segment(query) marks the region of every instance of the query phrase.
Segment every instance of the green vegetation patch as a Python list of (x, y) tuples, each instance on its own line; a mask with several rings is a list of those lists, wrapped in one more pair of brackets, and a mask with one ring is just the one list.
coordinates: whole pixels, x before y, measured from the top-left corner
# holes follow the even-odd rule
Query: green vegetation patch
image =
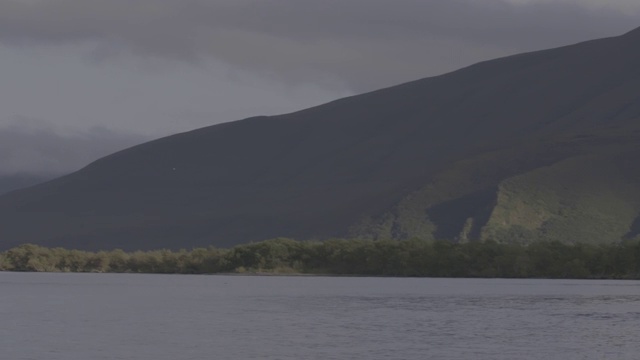
[(496, 205), (482, 234), (482, 239), (493, 239), (499, 241), (534, 241), (542, 239), (555, 240), (572, 243), (581, 242), (595, 243), (600, 242), (613, 242), (622, 239), (629, 231), (640, 210), (640, 185), (626, 173), (615, 156), (578, 156), (505, 180), (499, 186)]

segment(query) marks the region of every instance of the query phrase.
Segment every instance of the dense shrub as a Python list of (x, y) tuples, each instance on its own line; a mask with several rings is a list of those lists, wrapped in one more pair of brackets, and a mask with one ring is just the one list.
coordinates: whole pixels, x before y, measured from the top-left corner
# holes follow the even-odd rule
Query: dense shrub
[(333, 239), (321, 242), (301, 242), (283, 238), (260, 242), (241, 245), (229, 249), (207, 248), (173, 251), (168, 250), (125, 252), (121, 250), (90, 252), (57, 248), (51, 249), (29, 244), (14, 248), (0, 254), (0, 271), (97, 272), (168, 273), (194, 274), (247, 272), (327, 274), (344, 275), (448, 277), (559, 278), (609, 278), (640, 279), (640, 240), (605, 245), (579, 244), (570, 245), (555, 241), (539, 241), (526, 245), (515, 243), (482, 242), (460, 243), (414, 239), (402, 241), (386, 240)]

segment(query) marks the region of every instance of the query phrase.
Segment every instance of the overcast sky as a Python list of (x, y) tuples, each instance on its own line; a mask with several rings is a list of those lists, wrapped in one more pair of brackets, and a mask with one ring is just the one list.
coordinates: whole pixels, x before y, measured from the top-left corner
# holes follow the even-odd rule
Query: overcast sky
[(0, 0), (0, 174), (19, 172), (65, 172), (77, 169), (96, 158), (147, 139), (256, 115), (285, 113), (341, 97), (447, 72), (482, 60), (620, 34), (640, 26), (640, 1), (634, 0)]

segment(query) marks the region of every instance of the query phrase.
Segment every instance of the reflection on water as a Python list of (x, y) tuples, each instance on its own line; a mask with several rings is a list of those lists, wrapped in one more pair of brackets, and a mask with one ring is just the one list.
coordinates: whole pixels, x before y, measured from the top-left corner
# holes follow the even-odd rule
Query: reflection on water
[(45, 359), (50, 360), (101, 359), (450, 359), (637, 359), (640, 355), (640, 343), (636, 338), (640, 330), (640, 282), (601, 281), (353, 278), (325, 277), (263, 277), (100, 274), (30, 274), (0, 273), (0, 347), (3, 359)]

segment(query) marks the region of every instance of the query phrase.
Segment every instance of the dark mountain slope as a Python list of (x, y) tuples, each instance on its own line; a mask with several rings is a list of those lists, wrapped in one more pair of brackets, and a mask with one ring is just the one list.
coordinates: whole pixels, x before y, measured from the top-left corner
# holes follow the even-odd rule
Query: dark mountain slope
[[(350, 227), (369, 216), (375, 219), (455, 164), (475, 159), (480, 153), (513, 152), (531, 160), (511, 159), (506, 177), (528, 172), (550, 161), (541, 155), (558, 137), (587, 132), (594, 135), (611, 128), (624, 129), (638, 123), (640, 113), (640, 32), (636, 30), (623, 36), (488, 61), (451, 73), (336, 101), (324, 105), (286, 115), (245, 119), (160, 139), (108, 156), (73, 174), (39, 186), (0, 197), (0, 247), (4, 248), (25, 242), (92, 249), (121, 247), (127, 249), (226, 245), (278, 236), (305, 238), (345, 235)], [(502, 178), (499, 170), (487, 169), (489, 173), (496, 171), (492, 185), (496, 187)], [(446, 211), (455, 214), (456, 205)], [(447, 214), (442, 221), (455, 217)]]

